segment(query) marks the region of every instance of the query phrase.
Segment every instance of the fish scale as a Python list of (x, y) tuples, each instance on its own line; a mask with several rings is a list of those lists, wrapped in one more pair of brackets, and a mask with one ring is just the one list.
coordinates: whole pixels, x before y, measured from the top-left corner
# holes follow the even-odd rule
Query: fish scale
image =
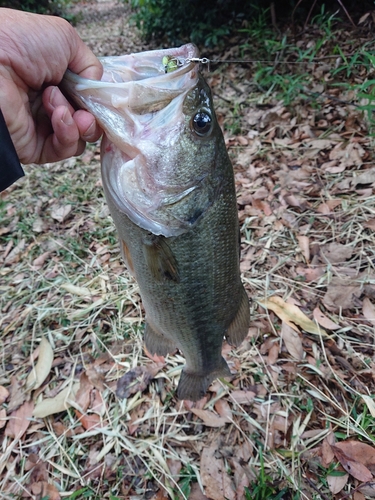
[[(239, 227), (233, 169), (227, 153), (222, 133), (216, 119), (210, 91), (195, 63), (191, 62), (187, 66), (170, 66), (165, 74), (165, 57), (195, 58), (197, 49), (190, 44), (178, 48), (110, 58), (110, 76), (106, 71), (106, 58), (102, 59), (105, 78), (114, 83), (92, 82), (67, 74), (62, 88), (80, 105), (94, 114), (105, 132), (101, 150), (102, 176), (106, 199), (118, 233), (125, 262), (137, 281), (146, 313), (145, 344), (151, 354), (164, 355), (179, 348), (186, 359), (177, 390), (179, 399), (199, 400), (205, 393), (210, 383), (217, 377), (230, 375), (230, 370), (221, 353), (224, 336), (232, 345), (239, 345), (247, 334), (249, 323), (248, 298), (241, 282), (239, 268)], [(137, 79), (130, 76), (136, 66)], [(133, 132), (126, 130), (134, 123)], [(121, 63), (127, 70), (121, 71)]]

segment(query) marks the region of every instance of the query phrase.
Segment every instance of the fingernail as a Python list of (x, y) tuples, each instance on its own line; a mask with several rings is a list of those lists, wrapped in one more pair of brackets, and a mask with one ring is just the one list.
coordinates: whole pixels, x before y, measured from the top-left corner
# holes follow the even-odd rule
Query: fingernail
[(62, 117), (62, 119), (63, 123), (67, 126), (71, 126), (74, 122), (72, 117), (68, 109), (66, 109)]
[(93, 122), (82, 136), (82, 139), (87, 140), (92, 134), (95, 130), (95, 122)]
[(52, 88), (49, 98), (49, 102), (52, 108), (55, 109), (55, 107), (54, 103), (53, 103), (57, 88), (56, 86)]

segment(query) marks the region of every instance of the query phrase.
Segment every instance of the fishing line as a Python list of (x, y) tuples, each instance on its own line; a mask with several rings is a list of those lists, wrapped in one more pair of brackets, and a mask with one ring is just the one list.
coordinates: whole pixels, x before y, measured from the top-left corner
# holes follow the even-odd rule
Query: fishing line
[[(262, 60), (230, 60), (210, 59), (206, 57), (199, 58), (199, 57), (188, 58), (184, 59), (171, 57), (163, 61), (165, 70), (166, 73), (190, 63), (199, 63), (207, 66), (208, 70), (210, 70), (210, 64), (225, 63), (250, 64), (253, 63), (264, 63), (276, 65), (280, 64), (280, 61)], [(353, 106), (360, 109), (362, 107), (351, 101), (342, 100), (328, 94), (311, 92), (305, 90), (306, 94), (316, 99), (320, 98), (324, 98), (344, 104)], [(303, 61), (285, 62), (282, 64), (295, 64), (293, 65), (315, 63), (322, 60), (320, 59), (314, 59), (310, 61)], [(341, 56), (325, 56), (325, 58), (338, 58)]]

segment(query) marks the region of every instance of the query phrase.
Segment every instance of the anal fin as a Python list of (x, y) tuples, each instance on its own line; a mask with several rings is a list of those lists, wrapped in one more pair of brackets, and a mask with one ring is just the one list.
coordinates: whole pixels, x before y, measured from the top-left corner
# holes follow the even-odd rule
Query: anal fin
[(197, 401), (205, 395), (210, 384), (218, 377), (226, 377), (231, 375), (230, 370), (224, 358), (221, 358), (220, 366), (215, 370), (205, 374), (190, 372), (185, 368), (182, 370), (179, 383), (177, 389), (177, 396), (180, 400), (184, 399), (192, 401)]
[(229, 326), (225, 335), (226, 338), (229, 344), (236, 346), (239, 346), (246, 336), (247, 335), (250, 323), (250, 312), (249, 301), (248, 297), (244, 288), (242, 286), (242, 291), (240, 299), (240, 305), (236, 315)]
[(177, 348), (175, 344), (170, 340), (150, 326), (150, 324), (146, 321), (145, 332), (144, 337), (145, 345), (150, 354), (153, 355), (164, 356), (170, 353), (173, 353)]

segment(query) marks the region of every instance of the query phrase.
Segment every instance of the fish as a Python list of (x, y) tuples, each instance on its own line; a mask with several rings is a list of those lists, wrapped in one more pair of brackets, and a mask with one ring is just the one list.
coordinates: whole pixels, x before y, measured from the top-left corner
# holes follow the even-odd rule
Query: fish
[(118, 234), (121, 253), (127, 267), (138, 283), (145, 314), (144, 342), (149, 353), (164, 356), (179, 349), (187, 362), (181, 372), (177, 390), (177, 398), (196, 401), (202, 398), (215, 378), (231, 376), (231, 372), (222, 354), (223, 338), (233, 346), (239, 346), (248, 333), (250, 318), (249, 300), (240, 276), (240, 234), (233, 169), (215, 113), (210, 89), (199, 70), (199, 52), (195, 45), (189, 43), (177, 48), (165, 49), (101, 58), (104, 71), (101, 81), (88, 80), (67, 71), (61, 85), (63, 91), (77, 106), (92, 112), (104, 132), (101, 144), (101, 174), (106, 200)]

